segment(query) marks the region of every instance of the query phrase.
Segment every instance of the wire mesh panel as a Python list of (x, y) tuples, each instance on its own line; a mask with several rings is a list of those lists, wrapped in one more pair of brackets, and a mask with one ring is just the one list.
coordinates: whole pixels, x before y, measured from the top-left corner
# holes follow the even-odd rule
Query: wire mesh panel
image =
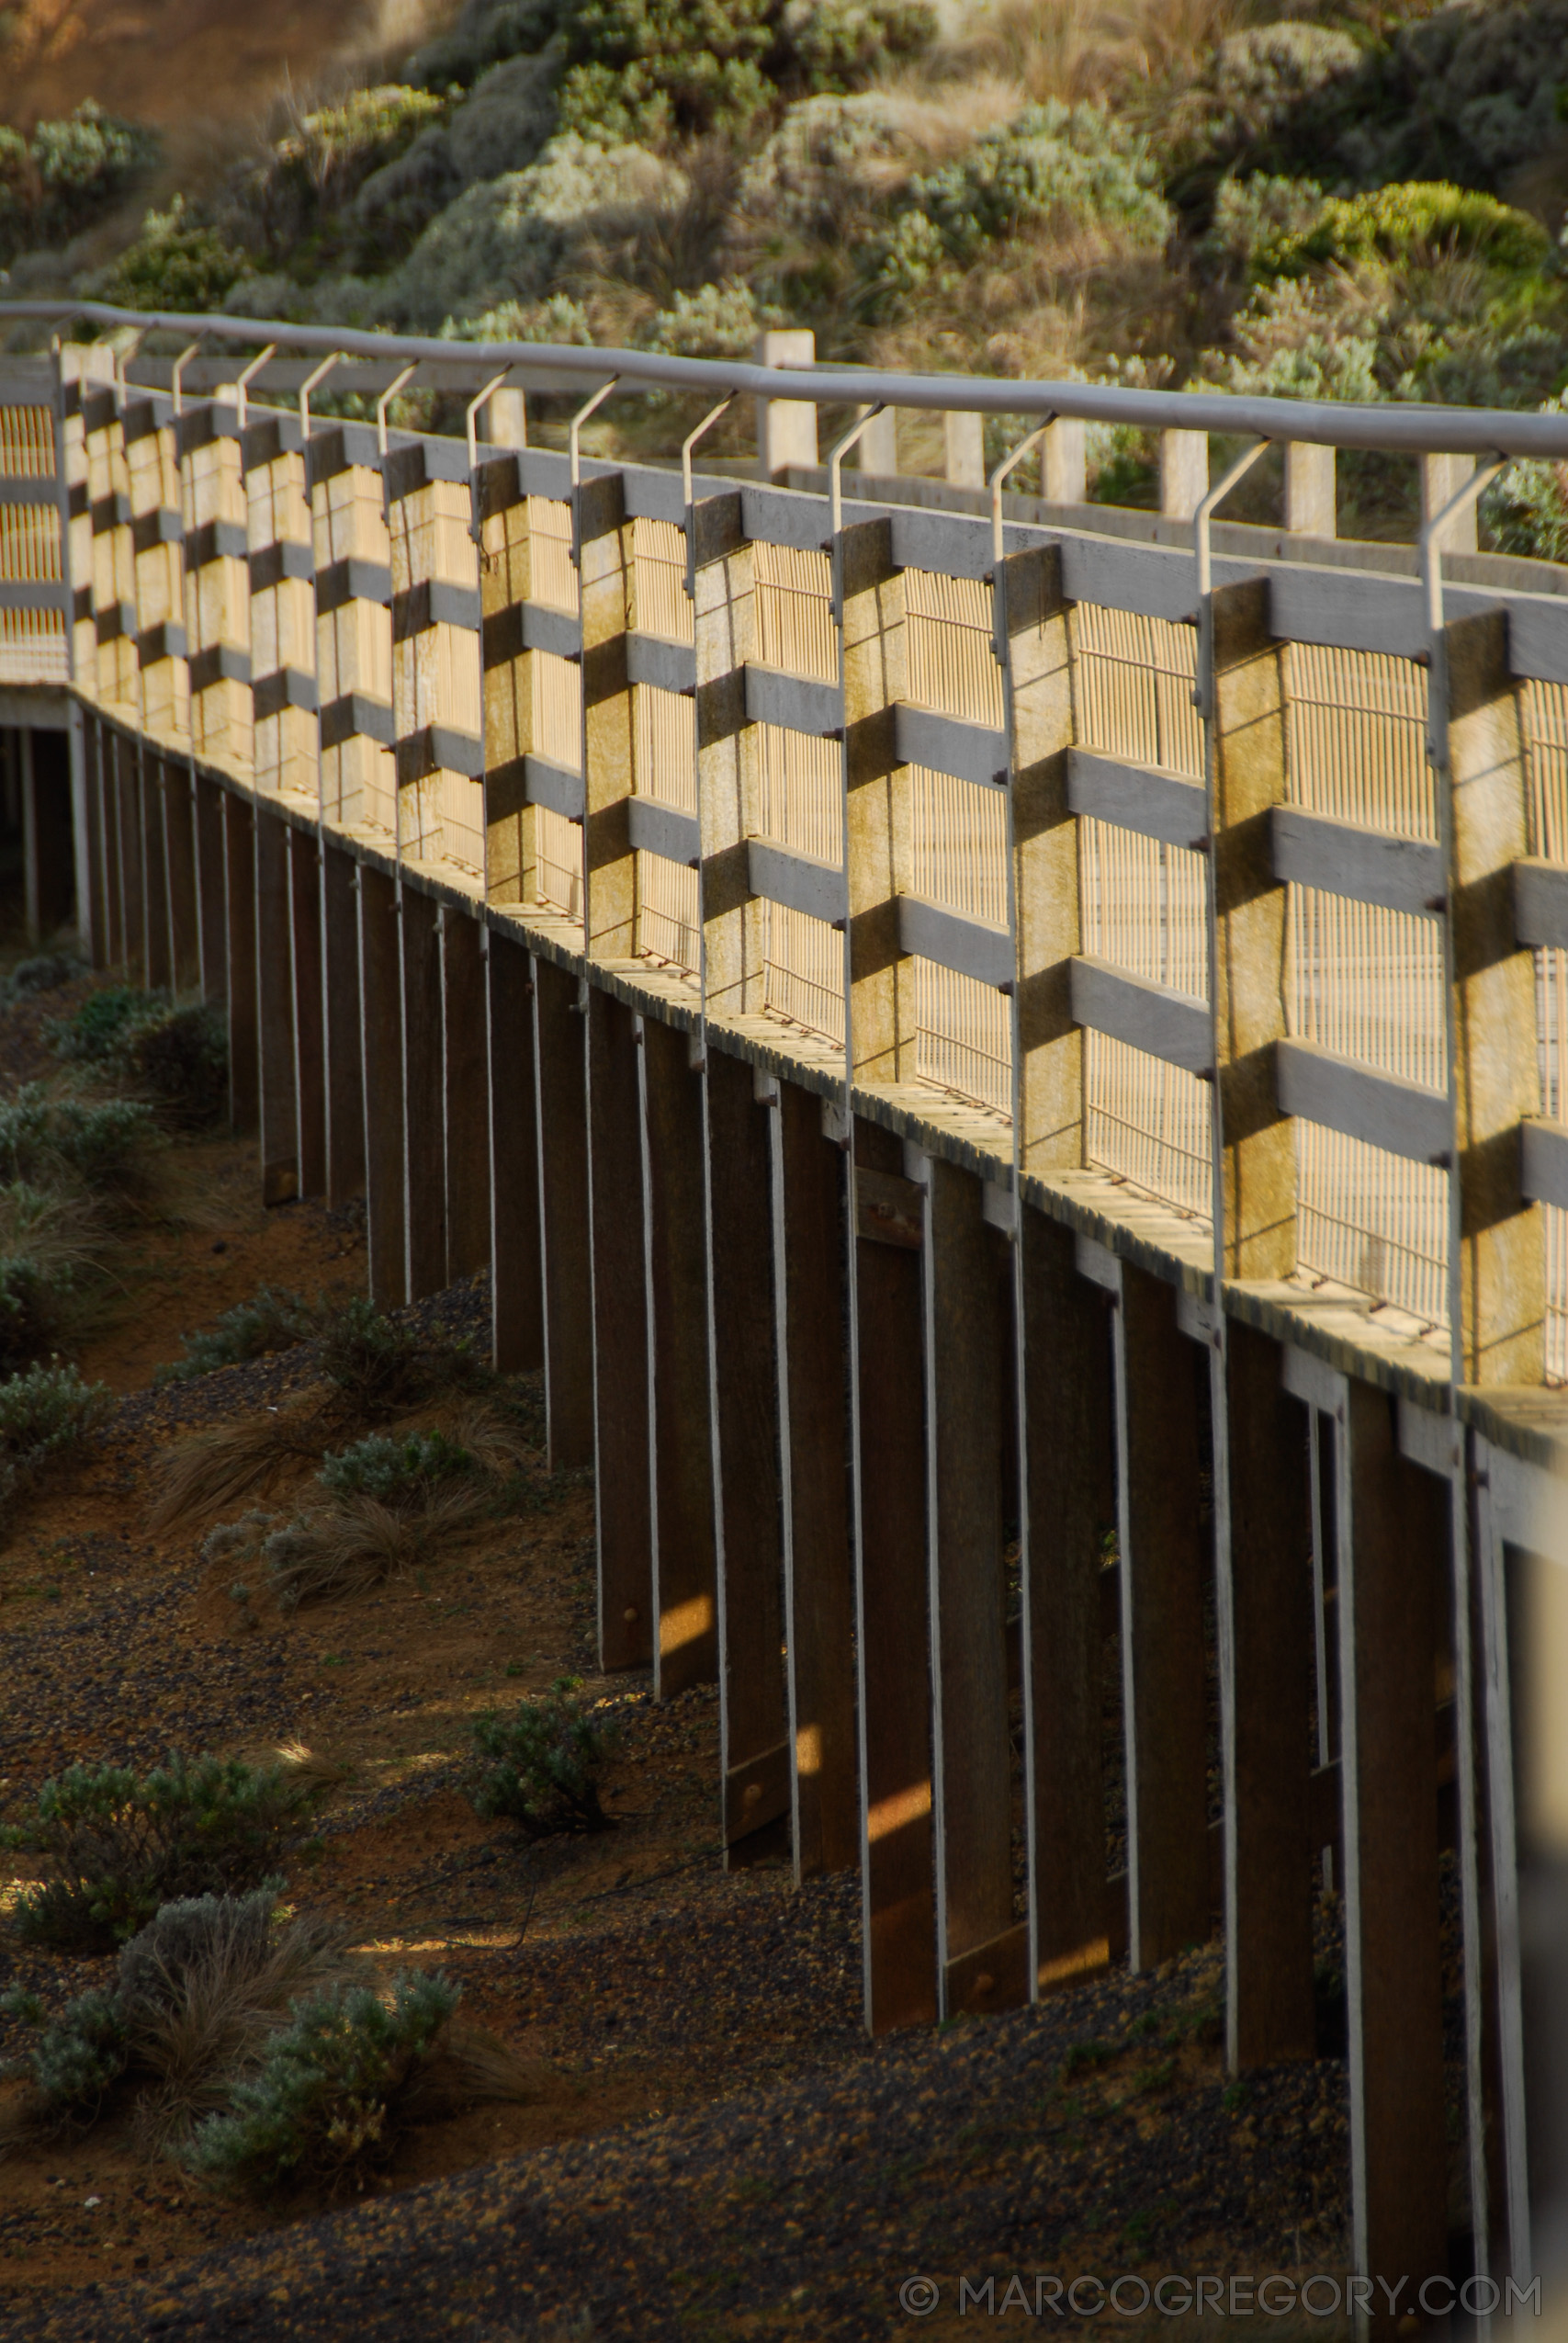
[(999, 728), (1003, 720), (1001, 684), (994, 655), (991, 588), (983, 582), (912, 569), (904, 572), (908, 687), (911, 702), (978, 724)]
[[(1568, 688), (1532, 681), (1521, 686), (1521, 718), (1526, 749), (1529, 852), (1556, 863), (1568, 863)], [(1536, 952), (1538, 1056), (1540, 1080), (1540, 1112), (1558, 1121), (1568, 1118), (1568, 953), (1556, 947)], [(1546, 1349), (1548, 1379), (1568, 1382), (1568, 1215), (1557, 1206), (1542, 1205), (1546, 1224), (1547, 1297)]]
[(632, 523), (631, 626), (636, 631), (686, 644), (694, 641), (694, 614), (686, 591), (686, 555), (684, 533), (676, 524), (639, 515)]
[(838, 681), (837, 641), (831, 606), (831, 567), (829, 556), (818, 551), (778, 546), (758, 541), (753, 546), (756, 637), (760, 662), (805, 677), (829, 682)]
[(527, 501), (527, 524), (530, 551), (529, 596), (534, 600), (574, 614), (579, 608), (578, 576), (572, 561), (572, 527), (570, 504), (561, 501), (530, 495)]
[[(1288, 889), (1287, 1021), (1291, 1032), (1338, 1054), (1437, 1091), (1447, 1088), (1441, 935), (1437, 922), (1294, 885)], [(1434, 776), (1427, 753), (1427, 676), (1413, 662), (1380, 654), (1292, 643), (1286, 650), (1287, 790), (1290, 801), (1338, 820), (1403, 836), (1436, 840), (1438, 827)], [(1303, 1122), (1298, 1124), (1298, 1255), (1303, 1265), (1343, 1280), (1436, 1325), (1446, 1321), (1447, 1173)]]
[[(1071, 616), (1078, 738), (1089, 747), (1201, 780), (1204, 771), (1202, 730), (1191, 699), (1196, 678), (1196, 632), (1154, 617), (1080, 603)], [(1207, 998), (1206, 864), (1201, 855), (1087, 818), (1078, 822), (1083, 948), (1152, 981)], [(1208, 1088), (1196, 1076), (1122, 1042), (1089, 1031), (1085, 1048), (1085, 1144), (1088, 1159), (1191, 1213), (1209, 1215), (1212, 1193)]]
[(764, 1005), (769, 1013), (841, 1046), (844, 1039), (842, 938), (829, 923), (782, 904), (763, 903)]
[(701, 933), (698, 872), (657, 854), (640, 851), (636, 855), (636, 950), (694, 976), (699, 967)]
[[(51, 481), (56, 475), (55, 417), (48, 405), (17, 403), (0, 405), (0, 583), (58, 584), (63, 580), (59, 505), (6, 500), (6, 481)], [(62, 609), (0, 608), (0, 683), (62, 682), (70, 673), (65, 618)]]
[(540, 807), (536, 809), (536, 882), (538, 900), (580, 921), (582, 915), (581, 832), (578, 826), (550, 809)]
[(691, 696), (641, 683), (632, 687), (635, 778), (637, 791), (687, 812), (696, 812), (694, 705)]

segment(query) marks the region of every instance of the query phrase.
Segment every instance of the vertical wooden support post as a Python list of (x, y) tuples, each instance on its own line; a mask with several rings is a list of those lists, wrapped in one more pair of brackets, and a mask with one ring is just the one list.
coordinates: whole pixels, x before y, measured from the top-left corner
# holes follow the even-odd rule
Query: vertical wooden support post
[(294, 1040), (288, 865), (288, 825), (258, 803), (254, 812), (255, 948), (259, 1095), (264, 1204), (273, 1205), (294, 1199), (299, 1193), (299, 1138)]
[(1310, 1724), (1314, 1645), (1308, 1431), (1304, 1409), (1284, 1390), (1278, 1346), (1236, 1320), (1227, 1330), (1231, 1546), (1234, 1556), (1230, 1665), (1233, 1744), (1225, 1829), (1229, 2056), (1236, 2068), (1315, 2055)]
[(863, 1935), (866, 2023), (873, 2033), (931, 2020), (939, 2011), (933, 1859), (931, 1689), (926, 1570), (927, 1519), (922, 1355), (923, 1190), (903, 1178), (897, 1141), (857, 1119), (855, 1129), (856, 1356), (855, 1418), (858, 1667), (862, 1802)]
[(840, 538), (844, 610), (842, 640), (847, 786), (846, 849), (854, 1080), (891, 1084), (913, 1070), (915, 1006), (912, 960), (903, 954), (899, 938), (898, 896), (913, 889), (910, 769), (899, 760), (894, 728), (894, 704), (907, 696), (903, 578), (893, 560), (891, 523), (882, 520), (846, 526)]
[(1207, 433), (1169, 429), (1159, 434), (1159, 469), (1160, 511), (1163, 517), (1191, 520), (1209, 487), (1209, 452)]
[(24, 732), (24, 816), (27, 827), (29, 916), (39, 935), (46, 938), (73, 921), (77, 888), (70, 730), (34, 729)]
[(186, 761), (166, 760), (164, 770), (164, 850), (168, 881), (173, 984), (176, 991), (187, 994), (199, 989), (201, 973), (200, 909), (197, 855), (195, 774)]
[(20, 817), (22, 835), (24, 931), (29, 942), (36, 944), (40, 934), (37, 822), (38, 796), (34, 766), (34, 727), (23, 726), (14, 733), (14, 760), (10, 770), (19, 787), (17, 809)]
[(820, 1099), (783, 1081), (773, 1125), (773, 1280), (776, 1359), (781, 1389), (785, 1646), (792, 1759), (792, 1839), (796, 1879), (854, 1867), (860, 1846), (854, 1716), (854, 1580), (850, 1542), (849, 1401), (845, 1341), (845, 1151), (823, 1135)]
[(222, 800), (224, 829), (228, 1014), (231, 1119), (236, 1131), (247, 1132), (257, 1128), (260, 1109), (256, 932), (255, 817), (251, 802), (225, 792)]
[(440, 911), (435, 900), (400, 880), (399, 895), (403, 1068), (405, 1285), (407, 1300), (415, 1301), (441, 1290), (447, 1282), (446, 1171), (443, 1085)]
[[(1352, 2269), (1410, 2278), (1410, 2293), (1446, 2269), (1447, 2140), (1444, 2095), (1437, 1783), (1433, 1721), (1438, 1590), (1447, 1546), (1447, 1487), (1404, 1462), (1397, 1452), (1393, 1402), (1381, 1390), (1349, 1380), (1337, 1462), (1345, 1931), (1349, 2044)], [(1380, 2299), (1372, 2305), (1380, 2325), (1396, 2325)]]
[(630, 841), (628, 806), (634, 785), (631, 686), (628, 679), (626, 641), (631, 528), (626, 518), (624, 480), (619, 472), (582, 482), (576, 492), (576, 521), (582, 635), (581, 666), (586, 877), (585, 949), (592, 957), (629, 958), (635, 951), (636, 860)]
[(149, 743), (138, 746), (141, 773), (141, 852), (143, 878), (145, 980), (150, 989), (167, 990), (172, 988), (174, 974), (168, 865), (166, 856), (165, 771), (162, 758)]
[(323, 973), (322, 967), (321, 848), (318, 834), (289, 826), (287, 832), (292, 975), (299, 1191), (300, 1196), (320, 1196), (327, 1192), (327, 1164)]
[(593, 1459), (593, 1373), (584, 1036), (577, 979), (542, 958), (535, 961), (535, 1038), (542, 1254), (544, 1266), (546, 1379), (548, 1454), (551, 1469), (589, 1465)]
[(1122, 1593), (1122, 1647), (1127, 1791), (1130, 1957), (1134, 1970), (1152, 1967), (1210, 1935), (1205, 1704), (1198, 1693), (1205, 1680), (1200, 1429), (1197, 1378), (1207, 1360), (1179, 1329), (1174, 1288), (1122, 1261), (1114, 1342), (1119, 1466), (1118, 1522)]
[(950, 411), (943, 414), (944, 474), (949, 484), (974, 489), (983, 489), (986, 480), (983, 419), (978, 413)]
[(210, 1002), (227, 1000), (228, 976), (227, 914), (224, 842), (226, 792), (209, 775), (194, 772), (194, 812), (199, 934), (199, 980), (204, 1000)]
[(326, 1194), (330, 1205), (342, 1206), (365, 1187), (366, 1132), (361, 1025), (357, 894), (360, 872), (353, 857), (341, 847), (323, 843), (321, 870), (321, 931), (326, 1170)]
[[(818, 462), (817, 406), (806, 401), (759, 398), (756, 403), (756, 427), (759, 467), (764, 480), (781, 478), (790, 467), (812, 468)], [(776, 329), (761, 333), (755, 343), (755, 360), (761, 366), (810, 368), (815, 362), (815, 334), (811, 329)]]
[(1025, 1172), (1078, 1169), (1083, 1160), (1083, 1033), (1071, 1015), (1070, 965), (1080, 945), (1077, 821), (1067, 801), (1067, 754), (1074, 740), (1068, 607), (1062, 594), (1060, 549), (1050, 547), (1011, 556), (1005, 564), (1004, 593), (1011, 706), (1020, 1044), (1021, 1161)]
[(123, 964), (131, 981), (147, 983), (150, 967), (146, 947), (143, 836), (141, 813), (142, 776), (140, 753), (130, 738), (117, 728), (112, 735), (116, 772), (120, 853), (120, 912), (124, 947)]
[(784, 1678), (778, 1387), (773, 1338), (771, 1122), (776, 1113), (777, 1087), (767, 1083), (761, 1102), (750, 1065), (709, 1047), (705, 1083), (708, 1264), (713, 1433), (716, 1474), (721, 1752), (727, 1863), (731, 1869), (784, 1846), (792, 1800)]
[(943, 2014), (1011, 2007), (1030, 1998), (1027, 1921), (1013, 1919), (1011, 1817), (1012, 1799), (1001, 1497), (1001, 1443), (1006, 1403), (1000, 1370), (1005, 1341), (1004, 1290), (1010, 1274), (1003, 1240), (984, 1218), (982, 1182), (935, 1156), (927, 1160), (923, 1268), (926, 1461), (933, 1705), (933, 1805), (935, 1817), (938, 1967)]
[(1529, 852), (1526, 813), (1525, 756), (1516, 691), (1508, 665), (1506, 613), (1486, 612), (1446, 626), (1434, 692), (1446, 689), (1448, 761), (1452, 775), (1452, 929), (1455, 991), (1456, 1138), (1460, 1183), (1464, 1378), (1477, 1384), (1540, 1384), (1545, 1374), (1546, 1275), (1544, 1207), (1521, 1196), (1517, 1126), (1539, 1110), (1539, 1077), (1534, 1052), (1518, 1040), (1535, 1030), (1535, 956), (1515, 937), (1509, 866)]
[(650, 1021), (645, 1024), (642, 1062), (648, 1230), (649, 1310), (652, 1370), (652, 1486), (656, 1694), (662, 1699), (695, 1682), (715, 1681), (717, 1670), (716, 1571), (712, 1446), (710, 1426), (702, 1075), (692, 1064), (689, 1037), (676, 1027)]
[[(1474, 474), (1475, 459), (1472, 455), (1449, 453), (1419, 457), (1421, 517), (1423, 524), (1441, 510)], [(1444, 534), (1444, 550), (1474, 553), (1478, 548), (1477, 503), (1473, 501), (1451, 519)]]
[(1077, 505), (1087, 502), (1087, 462), (1086, 426), (1080, 419), (1061, 418), (1048, 427), (1041, 444), (1041, 491), (1043, 501), (1056, 504)]
[(532, 963), (525, 946), (494, 929), (491, 930), (486, 968), (487, 1044), (489, 1055), (491, 1245), (492, 1285), (492, 1363), (499, 1372), (530, 1371), (543, 1367), (545, 1355), (539, 1201), (539, 1156), (536, 1117)]
[(1333, 447), (1292, 441), (1284, 447), (1284, 523), (1287, 533), (1328, 539), (1337, 537), (1337, 450)]
[(82, 916), (84, 940), (93, 968), (100, 971), (111, 965), (110, 952), (102, 767), (103, 742), (102, 729), (95, 713), (77, 707), (82, 763), (82, 791), (85, 818), (85, 871), (86, 896)]
[[(885, 407), (882, 413), (870, 417), (853, 450), (859, 473), (867, 478), (894, 478), (898, 472), (897, 410)], [(863, 407), (861, 414), (869, 412)]]
[(1213, 752), (1215, 833), (1211, 861), (1216, 899), (1218, 989), (1213, 1018), (1224, 1138), (1224, 1275), (1228, 1278), (1283, 1277), (1294, 1270), (1297, 1256), (1295, 1149), (1292, 1126), (1275, 1101), (1275, 1043), (1285, 1036), (1286, 888), (1274, 877), (1270, 842), (1271, 808), (1284, 800), (1286, 763), (1282, 666), (1279, 646), (1269, 630), (1269, 581), (1257, 580), (1218, 588), (1212, 595), (1214, 656)]
[(96, 722), (96, 761), (100, 812), (100, 842), (103, 864), (103, 892), (106, 968), (123, 969), (127, 965), (124, 915), (123, 848), (119, 799), (120, 796), (117, 736), (100, 717)]
[(1077, 1271), (1074, 1232), (1026, 1206), (1020, 1231), (1025, 1515), (1024, 1645), (1034, 1972), (1041, 1989), (1065, 1984), (1108, 1964), (1102, 1691), (1105, 1656), (1101, 1602), (1105, 1548), (1116, 1522), (1111, 1296)]
[(362, 1023), (362, 1091), (365, 1120), (364, 1140), (369, 1296), (379, 1311), (400, 1307), (406, 1299), (403, 1136), (403, 1057), (401, 1036), (401, 983), (397, 881), (389, 873), (366, 861), (358, 868), (359, 1005)]
[(447, 904), (442, 910), (440, 930), (445, 1115), (446, 1277), (449, 1283), (469, 1275), (489, 1263), (491, 1227), (488, 1093), (489, 1066), (486, 1024), (484, 932), (477, 919)]
[(599, 1655), (605, 1671), (650, 1664), (654, 1648), (649, 1363), (640, 1072), (641, 1023), (626, 1004), (591, 986), (586, 1009), (593, 1344)]

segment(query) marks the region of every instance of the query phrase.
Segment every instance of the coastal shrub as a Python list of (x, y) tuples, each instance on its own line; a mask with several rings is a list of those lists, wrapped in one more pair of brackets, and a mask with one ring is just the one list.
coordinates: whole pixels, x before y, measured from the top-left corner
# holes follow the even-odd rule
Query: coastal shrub
[(1285, 19), (1236, 31), (1221, 40), (1185, 104), (1175, 108), (1172, 124), (1179, 143), (1201, 154), (1247, 155), (1255, 162), (1273, 147), (1307, 104), (1357, 74), (1364, 60), (1365, 47), (1347, 31), (1303, 21)]
[(0, 1827), (0, 1846), (40, 1859), (46, 1869), (42, 1883), (23, 1892), (15, 1908), (14, 1924), (27, 1941), (79, 1952), (107, 1952), (137, 1933), (165, 1903), (181, 1897), (246, 1890), (270, 1876), (302, 1842), (323, 1789), (276, 1765), (254, 1768), (240, 1760), (175, 1754), (143, 1777), (122, 1766), (78, 1764), (43, 1783), (21, 1821)]
[(416, 52), (406, 68), (410, 80), (423, 87), (444, 92), (455, 85), (467, 89), (502, 61), (541, 51), (558, 31), (567, 12), (562, 0), (466, 0), (451, 24)]
[(479, 1716), (474, 1726), (475, 1758), (468, 1794), (477, 1814), (483, 1819), (503, 1817), (516, 1822), (531, 1839), (569, 1833), (593, 1833), (612, 1826), (601, 1805), (600, 1779), (609, 1749), (609, 1735), (578, 1697), (581, 1680), (563, 1675), (544, 1696), (523, 1701), (509, 1717), (493, 1713)]
[(77, 1172), (87, 1186), (103, 1192), (123, 1192), (138, 1186), (144, 1176), (148, 1153), (157, 1136), (151, 1108), (136, 1101), (114, 1099), (93, 1102), (52, 1095), (41, 1083), (22, 1084), (9, 1099), (0, 1101), (0, 1178), (44, 1183), (65, 1166)]
[(187, 214), (183, 196), (175, 195), (167, 212), (149, 211), (138, 238), (96, 282), (96, 298), (121, 307), (192, 313), (220, 309), (232, 287), (251, 270), (249, 255), (227, 242), (219, 228)]
[(103, 1424), (112, 1403), (107, 1386), (86, 1384), (74, 1365), (39, 1362), (0, 1382), (0, 1522), (17, 1500), (71, 1454)]
[(270, 2041), (254, 2074), (232, 2082), (227, 2109), (198, 2124), (181, 2158), (192, 2172), (222, 2187), (266, 2194), (306, 2182), (327, 2188), (388, 2156), (396, 2144), (400, 2104), (457, 2009), (461, 1991), (440, 1974), (400, 1974), (385, 2001), (370, 1987), (333, 1986), (296, 2002), (290, 2022)]
[(419, 1345), (412, 1331), (379, 1312), (367, 1297), (354, 1296), (324, 1322), (319, 1358), (321, 1374), (354, 1411), (363, 1417), (390, 1411), (412, 1398), (419, 1387)]
[(398, 1511), (423, 1507), (441, 1485), (473, 1476), (477, 1467), (470, 1453), (438, 1432), (414, 1432), (400, 1439), (379, 1434), (370, 1436), (336, 1454), (324, 1456), (318, 1478), (324, 1488), (339, 1498), (366, 1497)]
[(227, 1095), (227, 1030), (221, 1012), (210, 1003), (179, 1003), (165, 993), (114, 985), (94, 991), (69, 1017), (56, 1021), (48, 1031), (54, 1053), (64, 1060), (98, 1067), (147, 1094), (167, 1119), (182, 1126), (197, 1127), (212, 1121), (221, 1110)]
[(121, 199), (158, 160), (161, 141), (150, 129), (114, 117), (89, 98), (66, 118), (39, 121), (28, 139), (13, 130), (0, 131), (0, 262), (32, 245), (63, 242), (86, 228)]
[(182, 1337), (183, 1358), (157, 1369), (156, 1383), (195, 1379), (226, 1366), (247, 1363), (271, 1352), (285, 1350), (310, 1337), (319, 1323), (318, 1314), (297, 1293), (263, 1286), (248, 1300), (234, 1305), (219, 1318), (212, 1330)]
[(7, 1005), (59, 989), (85, 973), (85, 964), (74, 951), (51, 951), (29, 956), (16, 965), (0, 982), (0, 1005)]
[(1257, 256), (1259, 273), (1276, 277), (1300, 276), (1314, 266), (1405, 262), (1417, 254), (1446, 253), (1471, 256), (1506, 275), (1541, 270), (1551, 255), (1551, 239), (1538, 221), (1484, 194), (1442, 182), (1394, 184), (1352, 198), (1325, 198), (1316, 221), (1308, 228), (1273, 239)]
[(25, 1256), (0, 1256), (0, 1371), (13, 1375), (37, 1362), (45, 1353), (57, 1329), (58, 1297), (56, 1289), (36, 1262)]
[(1252, 273), (1261, 256), (1307, 235), (1319, 223), (1324, 207), (1323, 191), (1314, 181), (1260, 174), (1243, 179), (1225, 177), (1215, 190), (1209, 232), (1204, 241), (1205, 256), (1242, 275)]
[(1512, 0), (1512, 5), (1485, 5), (1485, 0), (1451, 0), (1393, 24), (1369, 50), (1360, 72), (1333, 95), (1336, 102), (1318, 127), (1338, 175), (1362, 186), (1438, 175), (1481, 188), (1495, 189), (1516, 170), (1547, 153), (1557, 135), (1567, 21), (1562, 0)]
[(48, 2117), (95, 2111), (122, 2076), (130, 2061), (129, 2029), (117, 1994), (94, 1989), (75, 1998), (57, 2019), (49, 2021), (38, 1997), (17, 1989), (0, 1998), (0, 2013), (37, 2029), (39, 2038), (20, 2064), (38, 2096), (39, 2114)]
[(954, 162), (909, 182), (908, 204), (934, 226), (949, 256), (967, 266), (996, 243), (1033, 232), (1064, 235), (1092, 229), (1118, 231), (1138, 245), (1158, 249), (1170, 232), (1173, 218), (1157, 189), (1154, 164), (1145, 143), (1100, 108), (1052, 102), (1022, 111), (1011, 123), (986, 131)]

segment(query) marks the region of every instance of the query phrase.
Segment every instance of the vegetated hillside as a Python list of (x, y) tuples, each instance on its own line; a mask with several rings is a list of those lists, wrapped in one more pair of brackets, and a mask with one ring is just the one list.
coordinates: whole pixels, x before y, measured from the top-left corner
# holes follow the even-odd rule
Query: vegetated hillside
[[(943, 12), (927, 0), (468, 0), (378, 80), (312, 108), (223, 172), (172, 174), (144, 130), (97, 117), (47, 123), (0, 149), (0, 249), (14, 293), (68, 285), (126, 303), (445, 334), (638, 345), (696, 355), (741, 353), (769, 323), (811, 325), (823, 357), (998, 373), (1219, 385), (1322, 397), (1541, 405), (1568, 378), (1568, 290), (1558, 242), (1568, 189), (1568, 0), (1297, 0), (1294, 15), (1268, 0), (993, 0)], [(1494, 542), (1551, 556), (1568, 543), (1563, 484), (1552, 468), (1517, 468), (1485, 512)], [(1411, 468), (1362, 458), (1345, 463), (1342, 526), (1379, 534), (1409, 526)], [(1096, 493), (1133, 501), (1151, 492), (1150, 450), (1138, 436), (1101, 429), (1090, 444)]]

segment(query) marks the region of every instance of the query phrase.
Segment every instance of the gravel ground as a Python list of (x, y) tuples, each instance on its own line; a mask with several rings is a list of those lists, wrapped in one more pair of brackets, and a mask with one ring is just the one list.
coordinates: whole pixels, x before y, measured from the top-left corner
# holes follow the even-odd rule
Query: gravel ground
[[(13, 2302), (0, 2333), (30, 2343), (135, 2343), (162, 2335), (198, 2343), (248, 2330), (283, 2343), (335, 2343), (349, 2326), (360, 2343), (530, 2343), (530, 2338), (733, 2337), (789, 2333), (851, 2343), (913, 2329), (897, 2291), (914, 2274), (935, 2278), (951, 2310), (961, 2276), (1179, 2269), (1332, 2269), (1343, 2259), (1344, 2074), (1337, 2061), (1265, 2071), (1227, 2088), (1210, 2043), (1218, 1981), (1214, 1952), (1207, 1948), (1151, 1978), (1117, 1977), (1032, 2009), (853, 2050), (773, 2089), (487, 2167), (310, 2221), (191, 2262), (173, 2281), (95, 2287), (47, 2303)], [(732, 1919), (713, 1989), (725, 1996), (777, 1956), (763, 1936), (736, 1935)], [(702, 1990), (704, 1947), (667, 1983), (674, 2039), (686, 1993)], [(919, 2331), (944, 2334), (946, 2315)]]

